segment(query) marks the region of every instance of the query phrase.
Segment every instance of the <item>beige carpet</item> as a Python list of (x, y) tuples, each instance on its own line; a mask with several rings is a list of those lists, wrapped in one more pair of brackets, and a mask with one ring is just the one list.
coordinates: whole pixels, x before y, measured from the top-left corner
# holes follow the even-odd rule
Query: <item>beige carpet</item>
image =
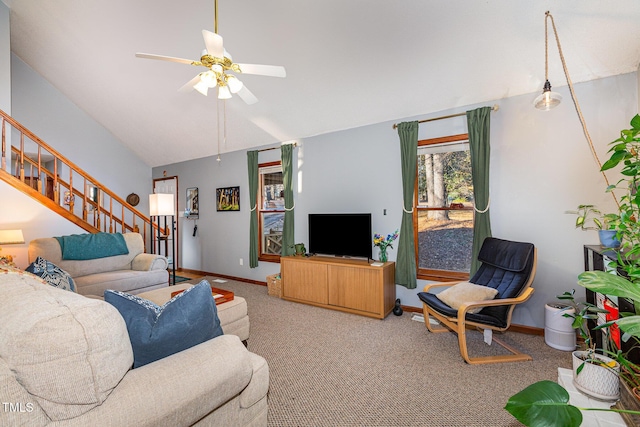
[[(557, 380), (557, 367), (570, 368), (570, 353), (552, 349), (545, 344), (543, 337), (508, 332), (500, 337), (533, 357), (533, 362), (506, 363), (494, 365), (468, 365), (460, 358), (456, 336), (450, 333), (430, 334), (422, 322), (411, 321), (411, 312), (378, 320), (286, 301), (267, 295), (267, 287), (232, 281), (216, 286), (233, 291), (247, 300), (251, 326), (248, 349), (266, 358), (270, 367), (269, 426), (514, 426), (521, 425), (503, 409), (508, 397), (534, 382), (542, 379)], [(479, 333), (472, 333), (469, 348), (472, 355), (505, 352), (498, 345), (487, 346)]]

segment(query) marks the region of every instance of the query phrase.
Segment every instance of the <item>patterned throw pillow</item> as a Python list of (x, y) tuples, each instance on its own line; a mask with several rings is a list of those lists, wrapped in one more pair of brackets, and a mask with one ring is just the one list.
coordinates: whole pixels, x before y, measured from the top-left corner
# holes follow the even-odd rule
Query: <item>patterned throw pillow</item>
[(134, 368), (136, 368), (184, 350), (223, 334), (210, 284), (205, 279), (199, 284), (184, 291), (173, 298), (162, 306), (137, 296), (114, 290), (105, 290), (104, 295), (104, 300), (116, 307), (124, 319), (126, 324), (134, 355)]
[(65, 290), (76, 292), (75, 284), (71, 276), (66, 272), (54, 264), (38, 256), (35, 261), (28, 266), (25, 270), (45, 280), (50, 285)]

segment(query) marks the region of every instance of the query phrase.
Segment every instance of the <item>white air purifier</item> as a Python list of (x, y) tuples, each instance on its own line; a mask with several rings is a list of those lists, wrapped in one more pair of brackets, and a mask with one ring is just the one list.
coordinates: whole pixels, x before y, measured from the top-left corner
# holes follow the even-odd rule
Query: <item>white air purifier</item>
[(573, 318), (564, 316), (564, 314), (572, 314), (576, 311), (570, 305), (562, 303), (550, 303), (545, 305), (545, 329), (544, 333), (545, 339), (545, 343), (551, 347), (559, 350), (568, 351), (574, 351), (576, 348), (576, 332), (572, 327)]

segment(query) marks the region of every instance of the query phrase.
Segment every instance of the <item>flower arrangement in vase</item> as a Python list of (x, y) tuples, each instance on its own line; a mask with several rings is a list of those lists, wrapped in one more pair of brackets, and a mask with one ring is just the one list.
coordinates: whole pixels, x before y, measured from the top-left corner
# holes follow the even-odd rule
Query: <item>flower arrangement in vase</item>
[(374, 245), (380, 248), (379, 260), (382, 262), (388, 262), (387, 247), (393, 248), (392, 243), (398, 238), (398, 229), (392, 234), (388, 234), (385, 239), (379, 234), (374, 234)]

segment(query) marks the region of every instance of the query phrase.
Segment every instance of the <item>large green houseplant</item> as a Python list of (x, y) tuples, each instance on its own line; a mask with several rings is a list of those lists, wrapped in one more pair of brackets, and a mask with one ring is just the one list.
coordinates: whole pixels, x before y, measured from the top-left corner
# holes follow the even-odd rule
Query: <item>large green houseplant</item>
[[(625, 314), (615, 322), (623, 333), (623, 340), (640, 339), (640, 193), (637, 189), (640, 185), (640, 115), (636, 115), (631, 121), (631, 128), (622, 130), (619, 138), (611, 142), (610, 157), (602, 166), (602, 171), (609, 170), (621, 165), (622, 178), (616, 184), (608, 186), (607, 191), (618, 191), (622, 193), (619, 204), (618, 220), (616, 224), (617, 237), (622, 243), (615, 260), (609, 265), (614, 272), (590, 271), (580, 274), (578, 283), (589, 290), (600, 293), (629, 299), (634, 302), (635, 313)], [(559, 384), (549, 381), (542, 381), (528, 387), (510, 398), (505, 408), (521, 422), (529, 426), (561, 426), (566, 427), (579, 426), (583, 420), (580, 410), (599, 410), (587, 408), (578, 408), (569, 404), (569, 395)], [(638, 367), (628, 361), (622, 353), (618, 352), (616, 356), (623, 369), (622, 381), (628, 381), (631, 386), (638, 386)], [(608, 409), (612, 411), (640, 415), (639, 411)], [(615, 273), (623, 272), (624, 277)]]

